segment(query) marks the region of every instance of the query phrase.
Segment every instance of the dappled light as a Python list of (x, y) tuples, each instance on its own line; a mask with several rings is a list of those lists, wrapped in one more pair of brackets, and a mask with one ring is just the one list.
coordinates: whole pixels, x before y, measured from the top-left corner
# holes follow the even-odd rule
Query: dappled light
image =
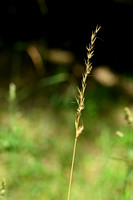
[(44, 73), (44, 69), (45, 69), (43, 65), (43, 61), (41, 56), (38, 50), (34, 45), (30, 45), (29, 47), (28, 45), (27, 52), (31, 58), (33, 62), (35, 69), (36, 70), (39, 75), (40, 73), (40, 75)]
[(0, 199), (7, 200), (68, 200), (132, 200), (133, 192), (133, 85), (132, 51), (131, 48), (133, 43), (132, 16), (133, 4), (131, 0), (87, 1), (74, 1), (66, 0), (62, 1), (42, 0), (29, 0), (11, 1), (7, 0), (0, 3), (0, 114)]
[(94, 76), (97, 81), (104, 86), (109, 87), (111, 87), (117, 85), (119, 81), (119, 79), (117, 75), (111, 72), (112, 71), (108, 68), (110, 67), (104, 66), (99, 66), (101, 67), (97, 67), (94, 71)]

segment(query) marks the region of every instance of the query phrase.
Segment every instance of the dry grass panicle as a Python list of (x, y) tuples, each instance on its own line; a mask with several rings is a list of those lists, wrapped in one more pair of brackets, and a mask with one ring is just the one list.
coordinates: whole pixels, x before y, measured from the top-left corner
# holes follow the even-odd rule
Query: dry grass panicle
[(87, 58), (85, 62), (86, 67), (85, 71), (82, 76), (82, 82), (81, 89), (78, 88), (79, 95), (76, 99), (78, 106), (76, 114), (75, 124), (76, 132), (76, 137), (78, 137), (82, 132), (84, 128), (83, 125), (81, 127), (79, 124), (81, 113), (81, 112), (84, 108), (84, 100), (85, 100), (84, 96), (86, 85), (87, 77), (90, 73), (92, 69), (91, 57), (92, 58), (94, 54), (94, 45), (96, 38), (96, 36), (98, 32), (100, 29), (100, 27), (96, 27), (96, 29), (93, 33), (92, 31), (91, 41), (88, 47), (87, 48)]
[(84, 126), (82, 125), (80, 125), (80, 121), (81, 113), (84, 108), (84, 103), (85, 97), (84, 97), (86, 85), (88, 75), (89, 75), (92, 69), (91, 57), (92, 58), (94, 54), (94, 45), (96, 38), (97, 34), (101, 27), (99, 27), (97, 26), (95, 31), (93, 33), (92, 31), (91, 40), (89, 46), (87, 48), (87, 58), (85, 62), (85, 67), (86, 65), (85, 71), (82, 76), (82, 80), (81, 89), (78, 88), (78, 91), (79, 95), (76, 99), (78, 106), (76, 114), (75, 123), (76, 134), (75, 135), (75, 139), (73, 152), (72, 161), (70, 175), (69, 183), (68, 196), (67, 200), (71, 199), (70, 198), (71, 183), (72, 183), (73, 170), (75, 155), (76, 149), (77, 139), (82, 132), (84, 128)]

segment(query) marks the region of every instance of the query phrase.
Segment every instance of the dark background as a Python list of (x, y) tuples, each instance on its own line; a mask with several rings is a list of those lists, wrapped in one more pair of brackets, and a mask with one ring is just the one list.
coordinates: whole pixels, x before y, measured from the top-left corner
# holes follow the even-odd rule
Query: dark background
[[(114, 70), (120, 73), (132, 73), (132, 62), (133, 30), (132, 26), (133, 12), (133, 1), (115, 1), (111, 0), (105, 1), (101, 0), (99, 1), (95, 0), (91, 1), (81, 0), (83, 1), (69, 0), (62, 1), (60, 0), (53, 1), (55, 0), (21, 0), (17, 1), (13, 0), (8, 0), (4, 1), (0, 1), (0, 53), (8, 49), (12, 55), (14, 49), (14, 45), (19, 41), (21, 41), (21, 45), (26, 42), (40, 41), (45, 42), (46, 46), (45, 45), (46, 50), (50, 48), (57, 48), (72, 51), (78, 60), (83, 63), (86, 55), (86, 50), (85, 48), (90, 39), (91, 30), (95, 30), (96, 25), (100, 25), (102, 27), (98, 37), (96, 51), (96, 56), (94, 60), (94, 65), (103, 65), (101, 64), (109, 65)], [(44, 67), (49, 68), (48, 64)], [(8, 65), (6, 69), (8, 74)]]
[[(7, 185), (5, 198), (9, 200), (17, 199), (32, 200), (36, 199), (41, 200), (66, 199), (67, 195), (69, 177), (72, 153), (75, 134), (74, 120), (77, 109), (77, 105), (75, 97), (78, 98), (77, 86), (81, 89), (81, 79), (85, 64), (83, 63), (86, 56), (86, 46), (90, 41), (91, 34), (98, 24), (102, 28), (98, 33), (94, 48), (93, 69), (87, 80), (85, 94), (85, 108), (82, 113), (80, 122), (80, 126), (84, 126), (83, 135), (79, 138), (76, 155), (74, 171), (74, 183), (72, 187), (72, 198), (77, 200), (86, 199), (102, 200), (114, 198), (119, 199), (124, 198), (124, 194), (129, 197), (130, 191), (132, 196), (132, 173), (129, 178), (129, 162), (132, 169), (133, 153), (133, 144), (132, 125), (127, 124), (127, 116), (125, 121), (124, 107), (129, 107), (131, 110), (131, 120), (133, 115), (133, 63), (132, 59), (133, 33), (132, 23), (133, 7), (133, 0), (85, 0), (0, 0), (0, 125), (0, 182), (0, 195), (3, 194), (3, 184), (1, 185), (3, 178), (6, 179)], [(126, 185), (129, 186), (129, 190), (125, 191)], [(121, 160), (127, 160), (127, 162), (121, 162)]]

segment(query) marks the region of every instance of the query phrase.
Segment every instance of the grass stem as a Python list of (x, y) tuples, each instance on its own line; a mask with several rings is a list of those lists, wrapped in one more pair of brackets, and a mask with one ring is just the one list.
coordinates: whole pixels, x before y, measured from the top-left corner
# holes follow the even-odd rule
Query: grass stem
[(77, 142), (77, 137), (75, 137), (75, 139), (73, 151), (72, 161), (70, 174), (69, 187), (68, 192), (68, 196), (67, 200), (71, 199), (70, 198), (70, 193), (72, 181), (73, 174), (73, 170), (75, 157), (76, 148)]
[(80, 125), (80, 119), (82, 111), (84, 108), (84, 102), (85, 98), (84, 96), (87, 82), (87, 78), (91, 71), (92, 67), (91, 58), (93, 57), (94, 53), (94, 45), (96, 38), (97, 33), (100, 29), (101, 28), (97, 26), (95, 31), (93, 32), (92, 33), (91, 37), (91, 41), (88, 47), (87, 48), (87, 58), (85, 62), (85, 67), (86, 65), (85, 71), (82, 76), (81, 89), (78, 88), (78, 91), (79, 95), (76, 99), (78, 106), (76, 114), (75, 123), (76, 134), (75, 135), (75, 139), (73, 151), (72, 161), (70, 173), (69, 186), (68, 192), (68, 196), (67, 200), (71, 199), (70, 198), (71, 185), (72, 183), (73, 171), (75, 156), (77, 141), (77, 140), (79, 136), (83, 131), (84, 127), (82, 123), (82, 125)]

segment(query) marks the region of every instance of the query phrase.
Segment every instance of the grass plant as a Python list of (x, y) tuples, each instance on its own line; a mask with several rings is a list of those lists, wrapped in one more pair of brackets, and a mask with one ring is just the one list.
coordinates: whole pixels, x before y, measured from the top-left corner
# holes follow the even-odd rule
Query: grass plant
[(90, 73), (92, 69), (91, 57), (92, 58), (94, 54), (94, 45), (97, 35), (97, 34), (100, 29), (101, 28), (97, 26), (95, 31), (93, 33), (92, 31), (91, 40), (89, 46), (87, 48), (87, 58), (85, 62), (85, 67), (86, 65), (85, 71), (82, 76), (82, 80), (81, 89), (78, 88), (78, 91), (79, 95), (76, 99), (78, 106), (76, 114), (75, 123), (76, 134), (75, 135), (75, 139), (73, 151), (72, 161), (70, 175), (69, 184), (68, 195), (67, 200), (71, 199), (70, 198), (71, 185), (72, 183), (73, 171), (75, 156), (77, 141), (78, 137), (80, 136), (83, 131), (84, 127), (83, 124), (80, 123), (81, 119), (80, 121), (82, 110), (84, 109), (85, 91), (87, 82), (87, 78)]
[[(86, 91), (87, 78), (91, 71), (92, 67), (91, 59), (94, 53), (94, 45), (100, 26), (92, 34), (89, 47), (87, 47), (87, 59), (85, 63), (86, 67), (82, 78), (81, 89), (78, 89), (77, 106), (75, 121), (75, 131), (73, 126), (74, 112), (73, 103), (70, 107), (70, 102), (77, 91), (73, 80), (71, 80), (68, 90), (64, 91), (60, 90), (60, 84), (55, 89), (53, 86), (50, 92), (46, 87), (44, 97), (40, 92), (33, 95), (34, 98), (25, 99), (24, 93), (19, 94), (19, 87), (12, 82), (9, 87), (7, 104), (3, 103), (1, 98), (1, 105), (0, 118), (1, 122), (0, 133), (0, 199), (15, 200), (15, 199), (26, 200), (42, 200), (46, 199), (51, 200), (57, 199), (80, 200), (133, 200), (133, 191), (132, 193), (133, 183), (133, 136), (132, 131), (133, 125), (132, 112), (127, 108), (125, 108), (125, 117), (126, 121), (124, 122), (122, 109), (127, 105), (131, 106), (131, 100), (125, 96), (119, 97), (118, 90), (116, 94), (113, 87), (112, 89), (98, 84), (95, 80), (91, 80), (89, 85), (90, 89)], [(38, 84), (36, 89), (57, 83), (61, 83), (68, 78), (65, 74), (61, 74), (41, 80)], [(78, 145), (78, 158), (74, 167), (75, 156), (78, 138), (83, 133), (84, 129), (83, 121), (86, 126), (86, 132), (90, 133), (83, 136), (85, 137), (80, 137), (80, 141)], [(69, 163), (71, 159), (70, 155), (73, 149), (72, 163), (71, 167), (68, 194), (66, 181), (68, 177), (67, 175), (70, 168)], [(72, 132), (75, 132), (74, 149), (73, 146), (73, 137)], [(84, 105), (85, 101), (85, 97), (89, 100), (89, 104)], [(73, 169), (76, 179), (72, 184), (73, 174)], [(7, 90), (6, 95), (2, 93), (1, 95), (7, 97)], [(115, 134), (116, 126), (118, 131)], [(26, 96), (31, 96), (31, 93)], [(84, 115), (82, 112), (84, 108)]]

